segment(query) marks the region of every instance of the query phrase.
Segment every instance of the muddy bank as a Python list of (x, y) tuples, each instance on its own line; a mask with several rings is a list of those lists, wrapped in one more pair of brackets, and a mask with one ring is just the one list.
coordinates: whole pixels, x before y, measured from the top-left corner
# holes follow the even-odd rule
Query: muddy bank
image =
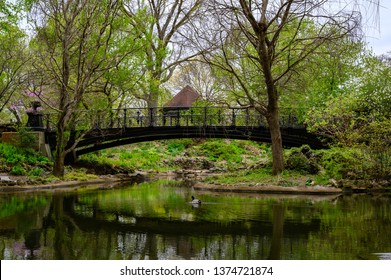
[(177, 171), (169, 171), (167, 172), (138, 172), (131, 174), (102, 175), (98, 178), (85, 181), (58, 181), (45, 184), (31, 184), (22, 181), (22, 184), (14, 184), (17, 182), (16, 178), (11, 177), (11, 179), (15, 179), (13, 185), (4, 180), (0, 186), (0, 193), (5, 193), (33, 191), (72, 191), (80, 189), (86, 189), (90, 190), (99, 189), (108, 189), (118, 187), (125, 183), (138, 183), (150, 180), (161, 180), (159, 179), (185, 181), (196, 190), (201, 191), (225, 192), (248, 193), (271, 194), (284, 194), (291, 195), (295, 194), (312, 195), (338, 195), (344, 193), (360, 193), (391, 192), (389, 187), (374, 186), (369, 184), (364, 185), (363, 183), (355, 185), (351, 182), (337, 183), (326, 186), (317, 185), (305, 186), (305, 178), (294, 179), (299, 182), (297, 186), (283, 186), (270, 182), (259, 183), (251, 182), (235, 183), (231, 184), (211, 183), (206, 183), (202, 180), (215, 173), (198, 172), (195, 176), (188, 177)]
[(90, 179), (87, 181), (61, 181), (52, 183), (37, 185), (32, 185), (28, 184), (22, 185), (4, 185), (0, 186), (0, 193), (4, 193), (36, 191), (73, 191), (81, 189), (87, 189), (91, 190), (98, 189), (108, 189), (113, 188), (121, 184), (126, 182), (133, 183), (139, 183), (147, 180), (148, 179), (145, 174), (139, 173), (134, 173), (136, 174), (113, 176), (102, 176), (96, 179)]

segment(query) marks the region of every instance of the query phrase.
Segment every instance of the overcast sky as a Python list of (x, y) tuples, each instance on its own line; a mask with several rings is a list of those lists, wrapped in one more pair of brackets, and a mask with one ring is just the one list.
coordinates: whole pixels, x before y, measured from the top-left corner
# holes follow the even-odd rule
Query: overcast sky
[(382, 0), (380, 10), (380, 28), (368, 28), (366, 31), (366, 40), (368, 43), (368, 47), (372, 49), (377, 55), (384, 54), (391, 51), (391, 0)]

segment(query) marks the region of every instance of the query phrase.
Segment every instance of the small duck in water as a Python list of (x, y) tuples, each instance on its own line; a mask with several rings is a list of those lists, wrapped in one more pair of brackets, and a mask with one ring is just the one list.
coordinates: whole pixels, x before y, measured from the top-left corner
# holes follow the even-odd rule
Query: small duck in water
[(192, 199), (191, 203), (194, 204), (201, 204), (201, 200), (197, 199), (193, 196), (191, 197)]

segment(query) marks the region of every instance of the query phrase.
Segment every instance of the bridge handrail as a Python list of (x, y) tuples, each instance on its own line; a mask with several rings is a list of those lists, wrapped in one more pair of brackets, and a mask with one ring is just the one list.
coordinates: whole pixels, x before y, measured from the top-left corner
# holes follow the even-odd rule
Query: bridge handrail
[[(255, 127), (260, 126), (267, 127), (268, 125), (265, 117), (258, 111), (254, 108), (248, 107), (207, 106), (203, 107), (149, 107), (123, 108), (107, 110), (81, 110), (77, 112), (79, 116), (77, 121), (74, 125), (76, 130), (121, 128), (121, 129), (141, 127), (157, 127), (188, 126), (196, 127), (215, 126), (228, 126), (233, 127), (238, 126)], [(297, 117), (291, 114), (281, 114), (280, 119), (280, 123), (282, 127), (305, 127), (299, 122)], [(45, 129), (50, 130), (54, 130), (53, 123), (54, 117), (49, 114), (45, 114)]]

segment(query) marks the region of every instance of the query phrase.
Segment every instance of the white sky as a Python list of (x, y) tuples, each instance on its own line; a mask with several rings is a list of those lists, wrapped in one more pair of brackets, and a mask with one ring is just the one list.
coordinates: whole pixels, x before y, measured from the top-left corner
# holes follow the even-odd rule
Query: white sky
[(368, 28), (365, 33), (366, 35), (366, 40), (368, 43), (368, 48), (371, 48), (375, 54), (379, 55), (384, 54), (391, 51), (391, 0), (381, 0), (380, 15), (380, 24), (379, 28)]

